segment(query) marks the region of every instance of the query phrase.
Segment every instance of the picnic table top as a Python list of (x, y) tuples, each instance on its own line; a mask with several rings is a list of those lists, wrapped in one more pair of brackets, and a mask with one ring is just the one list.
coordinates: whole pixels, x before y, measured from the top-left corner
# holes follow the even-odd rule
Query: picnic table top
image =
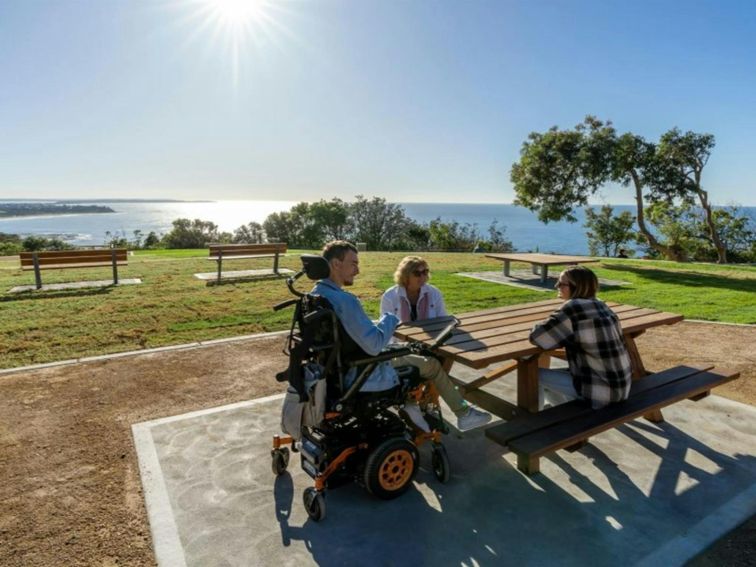
[[(456, 317), (461, 322), (449, 340), (439, 349), (439, 353), (472, 368), (484, 368), (496, 362), (518, 359), (542, 352), (530, 342), (528, 336), (534, 324), (543, 321), (563, 303), (559, 298), (542, 301), (513, 305), (460, 314)], [(652, 327), (673, 324), (683, 320), (682, 315), (613, 302), (606, 302), (618, 317), (625, 335), (634, 336)], [(412, 340), (430, 343), (453, 318), (449, 317), (438, 317), (410, 325), (404, 325), (395, 331), (395, 336), (401, 340)]]
[(491, 253), (484, 256), (500, 260), (522, 261), (534, 264), (547, 265), (573, 264), (598, 262), (600, 260), (585, 256), (574, 256), (550, 254), (538, 253)]

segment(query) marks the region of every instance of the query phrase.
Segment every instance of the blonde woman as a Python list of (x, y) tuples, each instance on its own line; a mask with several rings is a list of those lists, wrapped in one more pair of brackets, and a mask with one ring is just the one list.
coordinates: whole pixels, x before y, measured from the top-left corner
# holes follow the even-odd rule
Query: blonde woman
[(401, 260), (394, 274), (395, 285), (388, 289), (382, 296), (380, 312), (394, 314), (404, 323), (448, 315), (441, 292), (435, 287), (429, 284), (430, 274), (430, 269), (426, 260), (418, 256), (407, 256)]
[[(393, 314), (404, 323), (447, 315), (443, 299), (439, 290), (428, 283), (430, 272), (428, 264), (423, 258), (416, 256), (407, 256), (400, 262), (394, 275), (395, 285), (385, 292), (381, 301), (381, 314)], [(396, 366), (412, 365), (421, 369), (421, 376), (434, 384), (440, 395), (457, 416), (457, 427), (463, 431), (486, 424), (491, 420), (492, 416), (469, 405), (462, 396), (443, 370), (438, 360), (434, 357), (411, 354), (391, 361)], [(414, 403), (408, 401), (403, 409), (417, 427), (426, 432), (430, 430), (418, 406)]]

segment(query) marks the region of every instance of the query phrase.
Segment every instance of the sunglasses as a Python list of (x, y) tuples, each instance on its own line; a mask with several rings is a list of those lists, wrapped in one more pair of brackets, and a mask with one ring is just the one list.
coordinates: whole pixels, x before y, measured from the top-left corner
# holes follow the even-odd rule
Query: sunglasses
[(412, 270), (412, 274), (417, 277), (421, 277), (429, 274), (430, 270), (427, 268), (423, 269), (417, 270)]

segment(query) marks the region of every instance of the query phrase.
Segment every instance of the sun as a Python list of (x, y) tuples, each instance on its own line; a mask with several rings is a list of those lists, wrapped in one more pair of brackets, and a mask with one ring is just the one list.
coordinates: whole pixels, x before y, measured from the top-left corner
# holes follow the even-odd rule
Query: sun
[(235, 27), (243, 28), (263, 18), (265, 10), (265, 2), (262, 0), (207, 0), (207, 4), (210, 12), (215, 19), (222, 25), (234, 28)]

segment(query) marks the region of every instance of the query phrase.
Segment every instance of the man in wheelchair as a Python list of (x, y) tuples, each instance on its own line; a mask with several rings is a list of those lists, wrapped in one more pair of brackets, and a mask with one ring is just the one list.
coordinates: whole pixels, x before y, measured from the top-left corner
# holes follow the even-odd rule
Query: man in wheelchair
[[(298, 439), (303, 469), (315, 479), (315, 486), (305, 490), (304, 501), (309, 516), (317, 522), (325, 516), (325, 489), (356, 479), (371, 493), (383, 499), (395, 498), (408, 488), (417, 469), (418, 445), (432, 440), (433, 473), (444, 483), (449, 477), (448, 458), (439, 438), (446, 429), (432, 384), (457, 416), (458, 429), (465, 430), (487, 423), (492, 417), (468, 405), (453, 385), (438, 360), (420, 346), (388, 345), (399, 321), (394, 314), (384, 314), (376, 324), (367, 316), (359, 299), (342, 288), (352, 285), (359, 270), (358, 250), (346, 241), (334, 241), (324, 247), (322, 257), (302, 256), (304, 270), (287, 281), (290, 290), (301, 298), (281, 303), (276, 309), (295, 304), (296, 310), (289, 339), (290, 367), (278, 376), (290, 384), (284, 405), (282, 427), (291, 437), (274, 436), (272, 455), (274, 473), (281, 475), (288, 465), (289, 451), (282, 446), (289, 443), (296, 452)], [(304, 273), (318, 281), (309, 295), (294, 290), (293, 282)], [(399, 406), (401, 418), (390, 410)], [(287, 423), (287, 413), (296, 417)]]
[[(358, 298), (342, 288), (353, 285), (354, 279), (359, 273), (359, 260), (356, 246), (344, 241), (334, 241), (325, 245), (321, 254), (330, 264), (330, 277), (320, 280), (311, 292), (328, 300), (350, 338), (367, 354), (375, 356), (388, 346), (394, 331), (401, 321), (393, 314), (384, 313), (376, 324), (368, 317)], [(453, 384), (437, 358), (418, 354), (410, 354), (381, 363), (369, 377), (360, 391), (364, 392), (386, 390), (398, 384), (398, 379), (393, 367), (412, 366), (418, 368), (421, 378), (433, 383), (441, 396), (457, 417), (457, 428), (463, 431), (484, 425), (491, 420), (490, 414), (479, 411), (468, 404)], [(408, 404), (404, 408), (417, 426), (426, 431), (427, 427), (415, 404)], [(347, 384), (351, 378), (347, 375)]]

